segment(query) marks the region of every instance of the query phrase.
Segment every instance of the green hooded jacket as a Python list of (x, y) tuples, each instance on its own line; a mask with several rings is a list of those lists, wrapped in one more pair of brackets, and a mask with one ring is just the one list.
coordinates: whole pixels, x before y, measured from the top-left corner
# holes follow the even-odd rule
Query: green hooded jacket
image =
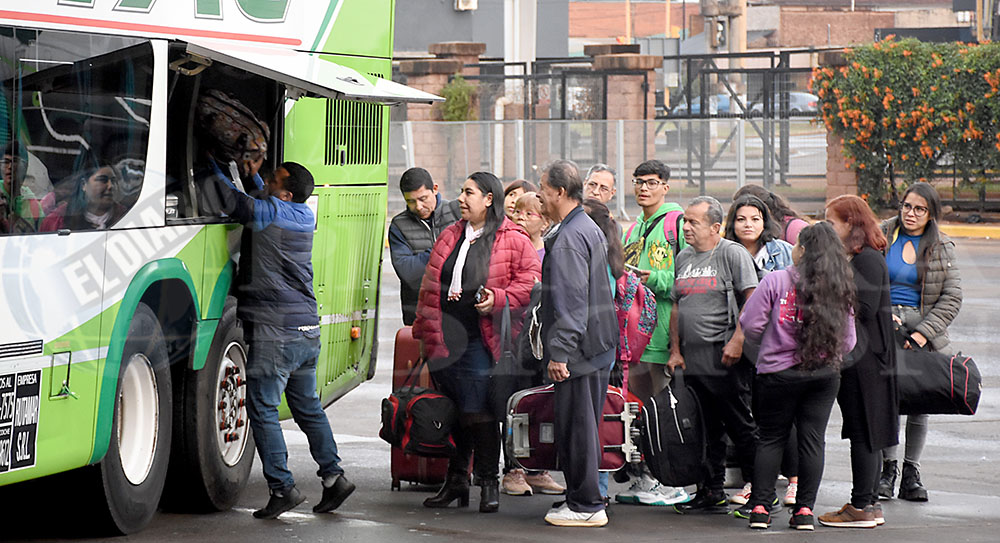
[[(669, 325), (671, 313), (670, 295), (674, 282), (675, 271), (674, 266), (675, 255), (665, 235), (663, 222), (668, 219), (663, 219), (653, 228), (645, 242), (637, 262), (626, 262), (641, 269), (652, 271), (645, 285), (655, 294), (657, 302), (657, 324), (652, 337), (640, 360), (649, 363), (665, 364), (669, 357)], [(648, 221), (641, 214), (630, 233), (627, 228), (623, 235), (623, 247), (627, 247), (630, 243), (638, 242), (650, 224), (658, 218), (671, 211), (684, 211), (677, 203), (665, 202)], [(683, 219), (678, 222), (678, 252), (687, 246), (682, 233)]]

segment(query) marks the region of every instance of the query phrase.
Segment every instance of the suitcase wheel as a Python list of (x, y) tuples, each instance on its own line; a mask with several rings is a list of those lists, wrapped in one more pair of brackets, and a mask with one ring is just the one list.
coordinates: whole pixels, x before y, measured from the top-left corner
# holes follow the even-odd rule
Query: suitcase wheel
[(640, 410), (639, 407), (638, 403), (632, 402), (628, 402), (630, 403), (627, 403), (629, 413), (633, 415), (638, 415)]
[(397, 490), (397, 491), (401, 489), (401, 484), (399, 479), (395, 478), (392, 481), (391, 486), (391, 490)]
[(629, 456), (629, 462), (632, 463), (638, 463), (642, 461), (642, 456), (640, 452), (636, 451), (633, 451)]
[(633, 440), (634, 440), (638, 439), (641, 435), (641, 429), (637, 427), (630, 427), (629, 430), (631, 436)]

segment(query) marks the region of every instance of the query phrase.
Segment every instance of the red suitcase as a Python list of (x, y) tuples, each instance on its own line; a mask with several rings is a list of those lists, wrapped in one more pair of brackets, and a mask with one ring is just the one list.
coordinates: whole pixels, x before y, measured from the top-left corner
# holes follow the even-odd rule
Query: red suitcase
[[(392, 489), (399, 490), (403, 481), (424, 485), (435, 485), (443, 483), (446, 477), (448, 462), (448, 458), (429, 458), (404, 454), (399, 447), (391, 447), (391, 463)], [(394, 359), (392, 383), (392, 390), (396, 390), (405, 384), (410, 371), (420, 361), (419, 341), (413, 338), (411, 326), (406, 326), (397, 331), (394, 347)], [(414, 377), (418, 386), (434, 389), (426, 366)]]
[[(556, 456), (553, 402), (554, 385), (549, 385), (522, 390), (512, 395), (508, 402), (507, 431), (505, 442), (505, 455), (521, 468), (529, 470), (560, 470)], [(639, 433), (637, 419), (642, 403), (632, 394), (625, 395), (620, 388), (609, 385), (599, 430), (603, 452), (600, 465), (600, 471), (615, 471), (623, 467), (626, 462), (637, 462), (641, 460), (641, 455), (637, 446)]]

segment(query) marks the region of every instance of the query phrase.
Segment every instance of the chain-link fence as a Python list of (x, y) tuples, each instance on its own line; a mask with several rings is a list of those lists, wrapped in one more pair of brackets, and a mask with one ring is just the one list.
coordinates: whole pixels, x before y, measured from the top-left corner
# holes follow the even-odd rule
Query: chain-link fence
[[(616, 198), (610, 203), (620, 217), (634, 217), (638, 210), (632, 195), (631, 173), (640, 162), (654, 158), (664, 161), (672, 170), (669, 199), (683, 203), (696, 196), (708, 193), (727, 203), (738, 187), (748, 183), (761, 184), (787, 197), (798, 211), (814, 215), (823, 209), (827, 152), (825, 129), (806, 119), (778, 120), (746, 119), (688, 119), (680, 120), (614, 121), (549, 121), (395, 122), (390, 125), (389, 175), (391, 187), (405, 169), (418, 165), (430, 171), (445, 198), (455, 198), (467, 175), (476, 171), (492, 171), (505, 182), (523, 178), (537, 183), (546, 164), (554, 159), (573, 159), (584, 172), (594, 163), (605, 163), (619, 172)], [(400, 192), (390, 189), (389, 212), (404, 208)]]

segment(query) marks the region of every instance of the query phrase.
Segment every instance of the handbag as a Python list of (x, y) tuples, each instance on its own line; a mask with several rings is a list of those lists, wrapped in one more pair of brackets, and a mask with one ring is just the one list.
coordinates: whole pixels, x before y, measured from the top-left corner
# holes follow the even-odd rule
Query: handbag
[(976, 412), (981, 395), (982, 379), (978, 367), (971, 358), (960, 353), (950, 356), (934, 351), (915, 349), (897, 349), (897, 382), (900, 414), (912, 415), (927, 414), (949, 414), (972, 415)]
[(507, 298), (501, 314), (500, 336), (501, 344), (501, 355), (491, 371), (489, 386), (489, 404), (492, 408), (492, 412), (498, 420), (505, 420), (506, 416), (508, 399), (517, 391), (532, 387), (532, 371), (525, 368), (518, 356), (512, 336), (512, 322), (509, 298)]
[(406, 454), (429, 457), (452, 457), (456, 450), (456, 444), (451, 434), (458, 421), (458, 413), (454, 402), (446, 396), (432, 389), (416, 386), (414, 376), (419, 374), (426, 362), (422, 360), (411, 369), (404, 384), (382, 401), (380, 437), (394, 447), (398, 447)]

